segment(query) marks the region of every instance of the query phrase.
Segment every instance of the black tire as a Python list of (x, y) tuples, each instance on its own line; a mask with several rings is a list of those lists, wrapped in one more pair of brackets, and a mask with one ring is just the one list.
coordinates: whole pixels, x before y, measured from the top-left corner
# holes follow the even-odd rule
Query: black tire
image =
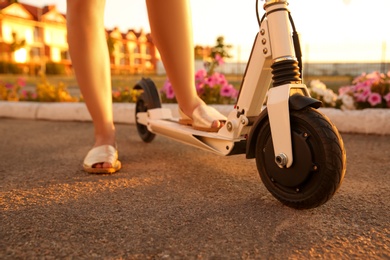
[(318, 207), (328, 201), (333, 196), (340, 186), (344, 177), (346, 169), (346, 155), (342, 139), (336, 128), (327, 117), (311, 107), (308, 107), (301, 110), (290, 112), (290, 117), (293, 151), (293, 165), (289, 168), (279, 168), (275, 162), (275, 158), (269, 122), (268, 117), (265, 118), (258, 135), (256, 146), (256, 163), (261, 179), (265, 186), (274, 197), (287, 206), (297, 209), (306, 209)]
[[(136, 125), (138, 133), (140, 137), (144, 142), (148, 143), (154, 140), (154, 139), (156, 135), (149, 131), (146, 125), (141, 124), (136, 120)], [(137, 113), (142, 112), (146, 112), (148, 109), (144, 101), (140, 95), (136, 103), (135, 114), (135, 115), (137, 119)]]
[(146, 125), (138, 123), (137, 118), (137, 114), (140, 112), (146, 112), (150, 109), (157, 108), (161, 108), (161, 100), (157, 88), (152, 80), (147, 78), (144, 78), (136, 84), (133, 88), (141, 92), (138, 96), (136, 103), (135, 112), (136, 125), (138, 133), (140, 137), (143, 141), (148, 143), (152, 141), (156, 135), (149, 131)]

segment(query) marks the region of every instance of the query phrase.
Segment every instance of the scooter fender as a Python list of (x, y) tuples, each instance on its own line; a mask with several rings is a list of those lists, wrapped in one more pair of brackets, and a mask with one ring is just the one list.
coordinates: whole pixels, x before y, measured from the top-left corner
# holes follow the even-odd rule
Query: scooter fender
[(289, 108), (290, 110), (294, 110), (296, 111), (301, 110), (307, 107), (312, 107), (316, 109), (320, 108), (322, 106), (322, 102), (318, 100), (308, 96), (304, 96), (299, 94), (295, 94), (289, 97)]
[[(250, 132), (248, 136), (246, 147), (246, 158), (251, 159), (255, 158), (257, 138), (262, 125), (268, 120), (268, 111), (266, 107), (255, 120), (254, 124), (251, 128)], [(322, 102), (318, 100), (308, 96), (304, 96), (300, 94), (295, 94), (289, 97), (289, 109), (297, 111), (303, 109), (307, 107), (312, 107), (317, 109), (322, 106)]]

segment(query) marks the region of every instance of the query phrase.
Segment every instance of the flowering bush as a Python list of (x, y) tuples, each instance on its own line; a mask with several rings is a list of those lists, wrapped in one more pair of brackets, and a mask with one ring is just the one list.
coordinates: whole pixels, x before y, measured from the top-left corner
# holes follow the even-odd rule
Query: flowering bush
[(23, 89), (25, 85), (25, 81), (23, 78), (19, 78), (15, 83), (9, 83), (0, 82), (0, 100), (12, 101), (16, 101), (23, 100), (23, 96), (28, 96), (25, 90), (21, 91), (22, 87)]
[[(32, 99), (31, 101), (53, 102), (75, 102), (79, 101), (79, 99), (70, 95), (66, 86), (61, 82), (56, 85), (53, 85), (49, 83), (44, 75), (42, 75), (41, 80), (41, 82), (36, 85), (36, 90), (35, 95), (36, 99)], [(31, 96), (35, 94), (32, 93), (31, 94), (30, 92)]]
[(167, 79), (164, 84), (161, 90), (160, 90), (162, 102), (165, 103), (177, 103), (171, 82)]
[(313, 80), (310, 82), (310, 86), (309, 90), (312, 97), (317, 99), (323, 102), (323, 106), (326, 107), (332, 107), (336, 106), (337, 96), (331, 89), (327, 89), (325, 84), (322, 82), (318, 80)]
[(129, 102), (133, 103), (137, 101), (137, 97), (140, 95), (139, 91), (132, 89), (128, 88), (130, 87), (126, 87), (121, 89), (115, 90), (113, 90), (112, 93), (113, 102)]
[(22, 78), (17, 79), (16, 83), (0, 83), (0, 100), (13, 101), (30, 101), (53, 102), (73, 102), (78, 101), (78, 99), (70, 95), (67, 89), (64, 84), (60, 83), (56, 86), (52, 85), (48, 82), (44, 76), (41, 77), (41, 82), (37, 84), (35, 91), (24, 90), (25, 84), (25, 80)]
[[(35, 91), (27, 90), (24, 89), (26, 84), (25, 79), (21, 77), (17, 79), (15, 83), (8, 83), (0, 82), (0, 100), (11, 101), (24, 101), (47, 102), (74, 102), (83, 101), (83, 97), (81, 96), (78, 98), (71, 95), (68, 90), (66, 86), (61, 82), (56, 85), (49, 83), (44, 75), (42, 75), (41, 80), (36, 86)], [(127, 87), (122, 89), (112, 91), (112, 98), (113, 102), (135, 102), (137, 98), (138, 92)]]
[(339, 105), (341, 109), (351, 110), (352, 109), (377, 108), (390, 108), (390, 71), (386, 74), (377, 72), (373, 72), (369, 74), (364, 73), (357, 77), (353, 80), (352, 85), (339, 88)]
[[(390, 108), (390, 71), (386, 74), (377, 72), (373, 72), (369, 74), (364, 73), (354, 79), (351, 85), (338, 88), (339, 95), (335, 94), (331, 89), (327, 89), (326, 85), (317, 79), (310, 82), (309, 89), (311, 96), (322, 101), (325, 107), (333, 107), (348, 110), (370, 108)], [(14, 83), (4, 82), (0, 82), (0, 100), (11, 101), (32, 101), (55, 102), (72, 102), (83, 101), (82, 97), (79, 98), (71, 96), (66, 87), (62, 82), (55, 85), (50, 84), (43, 75), (41, 78), (41, 82), (37, 83), (35, 91), (25, 90), (26, 82), (24, 78), (18, 78)], [(230, 104), (235, 102), (238, 92), (227, 80), (223, 74), (205, 69), (201, 69), (195, 73), (195, 84), (197, 93), (207, 104)], [(139, 92), (126, 87), (112, 91), (112, 98), (113, 102), (135, 102)], [(175, 96), (170, 81), (167, 79), (161, 91), (163, 102), (170, 103), (176, 102)], [(213, 60), (217, 65), (223, 63), (223, 58), (217, 54)]]
[(200, 97), (204, 101), (209, 104), (230, 104), (236, 101), (238, 91), (232, 86), (234, 85), (229, 84), (227, 80), (223, 74), (215, 72), (211, 75), (207, 74), (206, 70), (202, 69), (195, 74), (195, 84), (197, 92)]
[[(216, 72), (215, 71), (212, 75), (208, 75), (205, 69), (201, 69), (195, 73), (195, 85), (198, 96), (204, 101), (208, 104), (229, 104), (234, 103), (237, 97), (238, 92), (227, 80), (223, 74)], [(168, 78), (161, 90), (162, 101), (168, 103), (175, 103), (176, 101), (174, 92), (171, 84)]]
[[(231, 104), (235, 102), (238, 94), (238, 91), (229, 83), (224, 75), (218, 72), (215, 72), (215, 68), (223, 64), (224, 64), (224, 57), (231, 57), (226, 50), (232, 46), (224, 44), (224, 37), (217, 37), (217, 45), (213, 47), (208, 61), (204, 65), (207, 69), (201, 69), (196, 72), (195, 77), (195, 85), (198, 96), (208, 104)], [(175, 95), (170, 81), (167, 79), (161, 91), (161, 95), (163, 102), (170, 103), (176, 103)]]

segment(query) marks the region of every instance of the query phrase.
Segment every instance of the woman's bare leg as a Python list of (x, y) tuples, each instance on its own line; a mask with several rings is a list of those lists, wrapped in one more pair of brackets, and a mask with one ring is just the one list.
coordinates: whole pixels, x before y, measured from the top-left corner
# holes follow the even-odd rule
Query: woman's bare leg
[[(104, 27), (104, 14), (105, 0), (67, 0), (67, 25), (69, 50), (78, 83), (88, 109), (93, 121), (95, 132), (95, 147), (106, 144), (115, 146), (115, 129), (113, 121), (110, 64), (108, 51)], [(108, 162), (101, 165), (95, 167), (112, 167)]]
[[(182, 111), (187, 115), (192, 115), (193, 110), (204, 102), (197, 96), (194, 80), (194, 53), (192, 25), (189, 2), (188, 0), (146, 0), (152, 36), (153, 40), (159, 51), (168, 77), (172, 84), (176, 98)], [(220, 121), (213, 121), (213, 127), (219, 127)]]

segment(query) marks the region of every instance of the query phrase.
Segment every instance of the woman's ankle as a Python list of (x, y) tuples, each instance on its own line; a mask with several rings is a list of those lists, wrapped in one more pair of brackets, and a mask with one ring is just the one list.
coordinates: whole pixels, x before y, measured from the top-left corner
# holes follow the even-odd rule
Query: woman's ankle
[(95, 134), (95, 142), (94, 147), (100, 146), (103, 145), (110, 145), (115, 147), (116, 143), (116, 139), (115, 132), (114, 133), (106, 134)]
[(202, 99), (198, 98), (192, 102), (188, 102), (182, 105), (180, 103), (179, 106), (180, 110), (186, 115), (191, 118), (192, 118), (193, 111), (199, 106), (205, 104), (205, 103)]

